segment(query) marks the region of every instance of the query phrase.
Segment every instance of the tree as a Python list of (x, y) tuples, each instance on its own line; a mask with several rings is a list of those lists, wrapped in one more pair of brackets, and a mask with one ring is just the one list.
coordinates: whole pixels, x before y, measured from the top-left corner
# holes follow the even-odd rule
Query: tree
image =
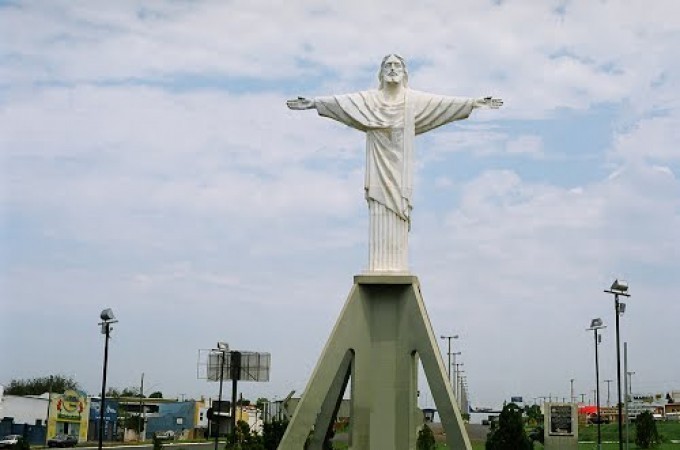
[(30, 395), (41, 395), (50, 392), (63, 394), (67, 390), (79, 390), (79, 384), (72, 378), (61, 375), (53, 375), (29, 379), (12, 379), (9, 384), (5, 389), (5, 394), (21, 396)]
[(417, 450), (434, 450), (436, 445), (434, 435), (432, 431), (428, 425), (424, 424), (422, 428), (419, 430), (416, 444)]
[(257, 409), (262, 410), (264, 409), (264, 405), (267, 403), (269, 403), (269, 401), (267, 398), (261, 397), (256, 399), (256, 405)]
[(288, 420), (274, 420), (270, 423), (263, 423), (263, 442), (265, 450), (277, 450), (279, 444), (285, 432), (288, 425)]
[(544, 417), (542, 413), (539, 405), (533, 404), (535, 405), (525, 405), (524, 411), (528, 419), (529, 425), (535, 426), (543, 423)]
[(138, 387), (128, 387), (121, 389), (113, 387), (109, 387), (106, 393), (106, 397), (113, 398), (128, 397), (132, 397), (143, 398), (143, 395), (140, 395)]
[(661, 442), (661, 438), (658, 432), (652, 413), (648, 411), (645, 411), (636, 417), (636, 432), (635, 443), (639, 448), (646, 449), (657, 446)]
[(149, 398), (155, 398), (162, 399), (163, 397), (163, 396), (162, 392), (158, 391), (155, 391), (149, 395)]
[(498, 420), (498, 426), (489, 435), (486, 442), (486, 450), (531, 450), (532, 443), (527, 436), (524, 427), (522, 415), (522, 411), (515, 403), (508, 403), (503, 408)]

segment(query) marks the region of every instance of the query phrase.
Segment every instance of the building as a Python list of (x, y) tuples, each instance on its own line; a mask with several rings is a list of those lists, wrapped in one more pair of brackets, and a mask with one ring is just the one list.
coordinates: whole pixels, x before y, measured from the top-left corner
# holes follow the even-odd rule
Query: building
[(46, 427), (49, 401), (47, 394), (40, 396), (26, 396), (4, 395), (4, 390), (0, 386), (0, 435), (17, 434), (22, 435), (30, 444), (35, 445), (45, 444), (46, 440)]
[(54, 393), (50, 394), (48, 418), (47, 423), (47, 437), (51, 438), (58, 434), (72, 435), (78, 438), (79, 442), (85, 442), (88, 438), (88, 430), (90, 414), (90, 402), (86, 392), (75, 390), (67, 390), (62, 394), (58, 394)]

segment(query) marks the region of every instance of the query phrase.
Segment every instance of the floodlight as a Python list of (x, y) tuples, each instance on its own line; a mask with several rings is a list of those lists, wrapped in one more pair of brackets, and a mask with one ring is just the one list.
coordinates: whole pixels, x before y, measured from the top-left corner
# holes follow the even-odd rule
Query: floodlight
[(595, 318), (597, 319), (592, 319), (590, 327), (593, 328), (602, 326), (602, 322), (601, 318)]
[(612, 284), (610, 288), (613, 291), (620, 293), (624, 293), (628, 291), (628, 283), (624, 280), (620, 280), (616, 279)]
[(108, 308), (101, 311), (100, 317), (102, 320), (107, 322), (115, 319), (115, 317), (111, 308)]

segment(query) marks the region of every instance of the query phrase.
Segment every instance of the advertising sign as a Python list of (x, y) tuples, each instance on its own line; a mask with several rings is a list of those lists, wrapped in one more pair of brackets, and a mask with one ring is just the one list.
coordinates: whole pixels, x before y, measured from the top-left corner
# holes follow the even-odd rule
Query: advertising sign
[(78, 437), (79, 441), (83, 442), (87, 440), (88, 423), (90, 406), (88, 397), (84, 392), (76, 390), (67, 390), (62, 394), (51, 394), (50, 399), (50, 406), (48, 428), (48, 437), (50, 438), (58, 434), (66, 434)]

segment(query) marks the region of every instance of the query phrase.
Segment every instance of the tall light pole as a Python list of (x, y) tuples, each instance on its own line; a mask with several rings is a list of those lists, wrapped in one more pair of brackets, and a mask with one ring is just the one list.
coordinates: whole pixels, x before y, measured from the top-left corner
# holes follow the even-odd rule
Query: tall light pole
[(103, 446), (104, 418), (105, 406), (106, 381), (107, 377), (108, 353), (108, 346), (111, 329), (112, 329), (111, 324), (117, 322), (113, 313), (113, 311), (109, 308), (102, 310), (100, 317), (102, 321), (98, 324), (101, 326), (101, 333), (105, 335), (104, 357), (103, 366), (102, 386), (100, 404), (99, 430), (98, 441), (98, 449), (101, 450)]
[(459, 351), (457, 352), (452, 352), (453, 362), (452, 361), (453, 373), (453, 379), (452, 384), (454, 396), (457, 398), (457, 390), (456, 390), (458, 375), (456, 371), (457, 366), (456, 363), (456, 356), (459, 356), (463, 353)]
[(452, 383), (451, 376), (451, 340), (454, 339), (458, 339), (460, 335), (456, 335), (446, 336), (443, 335), (439, 337), (442, 339), (446, 339), (448, 342), (448, 349), (447, 354), (448, 356), (447, 373), (449, 380), (450, 383)]
[[(462, 408), (463, 402), (462, 400), (464, 384), (466, 379), (466, 377), (461, 373), (465, 373), (465, 370), (457, 369), (456, 374), (457, 374), (458, 384), (457, 382), (458, 395), (457, 400), (459, 408)], [(457, 366), (462, 366), (463, 364), (461, 363)]]
[(619, 316), (623, 314), (625, 310), (625, 304), (619, 302), (619, 296), (631, 297), (627, 292), (628, 290), (628, 285), (625, 281), (616, 279), (608, 290), (603, 291), (614, 295), (615, 303), (616, 331), (617, 368), (618, 414), (617, 420), (618, 426), (619, 449), (623, 450), (622, 410), (621, 373), (620, 350), (620, 333)]
[(627, 372), (628, 378), (628, 387), (629, 391), (628, 393), (630, 397), (631, 401), (633, 396), (632, 383), (632, 375), (634, 375), (637, 373), (633, 371), (629, 371)]
[(610, 405), (610, 383), (614, 380), (608, 379), (604, 380), (603, 380), (606, 384), (607, 382), (607, 407), (611, 406)]
[(597, 437), (597, 445), (599, 450), (602, 448), (601, 442), (601, 416), (600, 407), (599, 384), (599, 369), (598, 346), (599, 345), (601, 336), (598, 335), (598, 330), (606, 328), (599, 317), (591, 321), (591, 326), (585, 331), (593, 331), (594, 335), (595, 355), (596, 390)]
[(454, 364), (454, 370), (455, 374), (456, 384), (454, 387), (454, 394), (458, 403), (460, 403), (460, 390), (461, 392), (460, 386), (461, 376), (460, 374), (464, 372), (464, 371), (459, 368), (465, 364), (461, 363), (456, 363), (458, 364)]
[(571, 378), (573, 379), (570, 379), (570, 402), (573, 403), (575, 402), (574, 393), (574, 383), (575, 379)]
[(214, 450), (218, 450), (218, 443), (220, 428), (222, 408), (221, 402), (222, 400), (222, 394), (223, 382), (224, 368), (226, 356), (229, 352), (229, 345), (223, 342), (218, 342), (217, 347), (216, 352), (220, 352), (220, 379), (218, 399), (217, 425), (217, 429), (215, 435)]

